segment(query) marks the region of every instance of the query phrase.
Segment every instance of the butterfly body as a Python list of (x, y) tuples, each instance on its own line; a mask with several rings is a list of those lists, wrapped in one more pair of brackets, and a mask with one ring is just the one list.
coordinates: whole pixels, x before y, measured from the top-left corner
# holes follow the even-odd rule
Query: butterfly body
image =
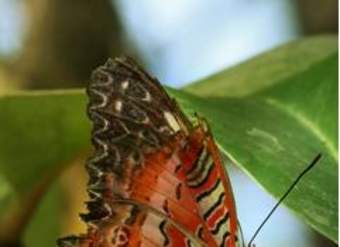
[(218, 246), (233, 247), (238, 246), (237, 234), (238, 228), (235, 208), (229, 180), (225, 173), (218, 150), (205, 121), (200, 119), (195, 126), (185, 117), (174, 100), (169, 97), (157, 80), (151, 77), (132, 60), (124, 58), (109, 62), (97, 69), (88, 88), (90, 99), (88, 110), (89, 116), (94, 124), (92, 139), (95, 149), (95, 155), (89, 161), (87, 167), (90, 177), (88, 191), (91, 199), (87, 204), (89, 212), (81, 217), (88, 225), (88, 233), (58, 240), (60, 247), (94, 247), (189, 246), (193, 247), (210, 246)]

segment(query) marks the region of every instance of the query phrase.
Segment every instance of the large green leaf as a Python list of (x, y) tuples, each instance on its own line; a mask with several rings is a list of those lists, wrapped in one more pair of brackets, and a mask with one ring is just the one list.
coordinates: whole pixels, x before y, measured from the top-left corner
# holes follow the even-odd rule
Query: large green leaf
[(320, 151), (323, 155), (323, 159), (314, 170), (301, 181), (295, 190), (284, 203), (298, 214), (314, 228), (333, 240), (337, 242), (338, 218), (338, 196), (337, 136), (337, 56), (332, 56), (293, 78), (284, 81), (275, 87), (254, 95), (241, 98), (202, 98), (175, 93), (184, 109), (193, 109), (208, 119), (221, 149), (236, 163), (254, 178), (268, 191), (278, 198), (282, 195), (295, 179)]
[[(256, 59), (206, 79), (189, 88), (190, 92), (198, 95), (175, 90), (169, 90), (188, 113), (198, 112), (206, 118), (212, 126), (213, 132), (222, 150), (236, 163), (259, 182), (264, 188), (277, 197), (281, 195), (314, 156), (319, 152), (323, 153), (322, 161), (298, 186), (285, 203), (313, 227), (334, 241), (337, 241), (337, 97), (337, 59), (335, 55), (334, 38), (320, 38), (303, 40), (287, 47), (283, 47)], [(82, 90), (74, 91), (31, 92), (0, 96), (0, 185), (4, 184), (0, 191), (0, 209), (4, 209), (5, 195), (14, 194), (19, 198), (24, 198), (37, 188), (45, 180), (51, 180), (59, 174), (65, 164), (89, 146), (89, 122), (85, 116), (86, 99)], [(27, 239), (34, 238), (27, 235)]]
[[(292, 209), (304, 218), (314, 228), (333, 240), (337, 242), (338, 220), (338, 161), (337, 152), (338, 148), (337, 85), (338, 72), (337, 37), (331, 36), (322, 36), (296, 41), (257, 57), (249, 61), (188, 86), (185, 90), (212, 101), (216, 106), (209, 105), (207, 110), (205, 104), (195, 109), (202, 109), (202, 114), (207, 117), (215, 128), (215, 133), (223, 150), (227, 153), (266, 189), (278, 198), (308, 163), (319, 151), (323, 153), (323, 161), (310, 177), (301, 182), (296, 190), (285, 203)], [(216, 119), (217, 113), (211, 113), (215, 109), (224, 109)], [(223, 118), (223, 124), (218, 121)]]

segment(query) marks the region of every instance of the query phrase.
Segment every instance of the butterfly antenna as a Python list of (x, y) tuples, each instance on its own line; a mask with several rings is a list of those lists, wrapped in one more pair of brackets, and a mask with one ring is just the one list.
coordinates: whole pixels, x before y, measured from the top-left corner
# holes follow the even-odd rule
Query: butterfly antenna
[(239, 220), (238, 218), (237, 220), (239, 228), (239, 230), (242, 242), (242, 246), (240, 247), (245, 247), (245, 243), (243, 231)]
[(253, 235), (248, 245), (248, 247), (252, 247), (256, 246), (252, 243), (265, 224), (269, 219), (271, 216), (282, 202), (289, 194), (291, 192), (302, 177), (313, 168), (313, 167), (320, 159), (322, 155), (319, 153), (308, 166), (302, 172), (295, 180), (289, 188), (280, 199), (272, 209), (267, 216), (263, 221), (259, 227), (257, 229)]

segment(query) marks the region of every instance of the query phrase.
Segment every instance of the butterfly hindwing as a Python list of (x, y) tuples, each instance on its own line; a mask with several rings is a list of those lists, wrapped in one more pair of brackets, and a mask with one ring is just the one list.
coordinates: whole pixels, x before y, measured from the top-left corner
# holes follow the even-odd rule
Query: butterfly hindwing
[(186, 176), (186, 183), (198, 208), (199, 214), (210, 234), (214, 239), (217, 246), (236, 246), (237, 242), (237, 219), (233, 196), (229, 180), (224, 171), (219, 153), (211, 135), (207, 125), (204, 121), (200, 120), (200, 125), (192, 133), (189, 138), (188, 148), (183, 156), (183, 163)]

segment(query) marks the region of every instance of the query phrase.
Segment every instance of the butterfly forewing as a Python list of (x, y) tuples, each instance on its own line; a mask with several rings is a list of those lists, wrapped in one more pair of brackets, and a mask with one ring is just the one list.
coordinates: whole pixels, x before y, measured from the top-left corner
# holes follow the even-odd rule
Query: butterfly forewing
[(88, 162), (87, 167), (90, 177), (88, 189), (91, 200), (87, 203), (88, 213), (81, 216), (88, 226), (88, 232), (82, 235), (69, 237), (58, 240), (59, 247), (92, 247), (155, 246), (222, 246), (233, 247), (237, 246), (237, 219), (229, 181), (224, 172), (218, 152), (206, 123), (200, 120), (196, 126), (192, 125), (181, 111), (174, 100), (170, 98), (157, 80), (149, 75), (130, 58), (119, 58), (109, 61), (94, 72), (87, 90), (90, 100), (88, 108), (88, 114), (93, 123), (92, 140), (95, 150), (93, 157)]

